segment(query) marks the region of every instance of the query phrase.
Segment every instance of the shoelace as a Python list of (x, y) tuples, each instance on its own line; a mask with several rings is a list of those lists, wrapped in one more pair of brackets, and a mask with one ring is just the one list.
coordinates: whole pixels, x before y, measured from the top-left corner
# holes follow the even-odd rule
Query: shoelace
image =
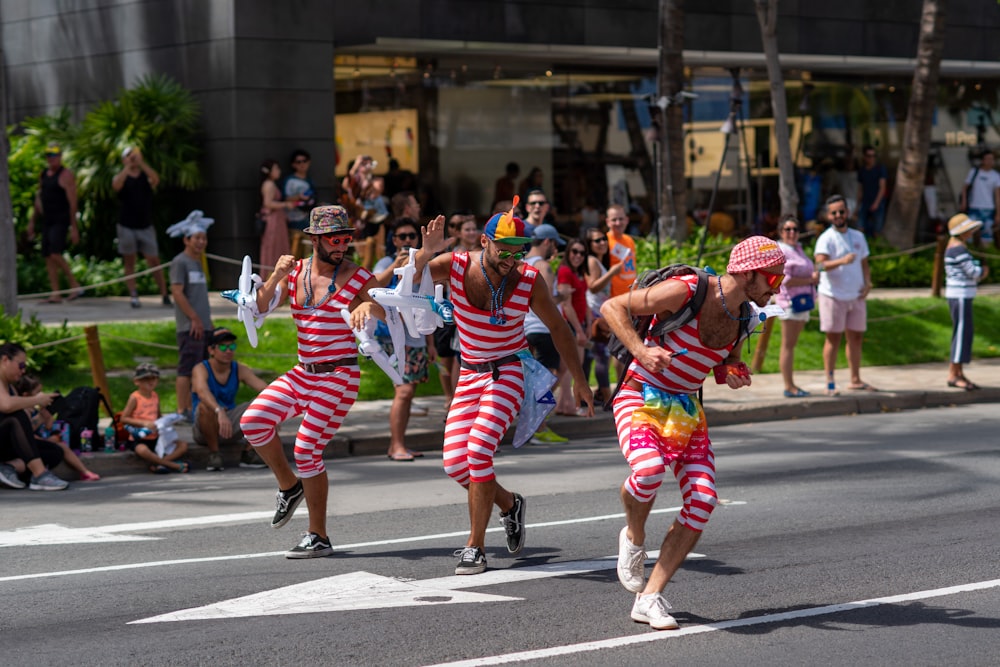
[(635, 552), (631, 552), (626, 561), (629, 572), (634, 575), (638, 576), (641, 567), (643, 569), (647, 555), (644, 550), (641, 549)]
[(514, 508), (512, 508), (509, 515), (500, 515), (500, 521), (504, 528), (507, 535), (513, 535), (520, 527), (520, 523), (516, 520), (516, 516), (514, 513)]
[(476, 560), (478, 549), (477, 547), (464, 547), (453, 552), (453, 556), (460, 557), (460, 561), (464, 562), (467, 561), (473, 562)]
[(277, 493), (277, 508), (279, 512), (283, 512), (287, 511), (289, 504), (290, 500), (280, 489)]
[(664, 616), (669, 615), (667, 610), (672, 608), (668, 601), (664, 598), (662, 594), (657, 594), (655, 599), (652, 603), (650, 607), (650, 612), (654, 608), (658, 608), (659, 612)]

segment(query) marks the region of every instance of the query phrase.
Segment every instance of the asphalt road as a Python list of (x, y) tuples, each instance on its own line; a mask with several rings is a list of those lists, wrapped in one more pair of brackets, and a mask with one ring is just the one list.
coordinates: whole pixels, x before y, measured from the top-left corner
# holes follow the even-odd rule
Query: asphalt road
[[(528, 542), (520, 559), (507, 558), (500, 530), (488, 534), (489, 573), (455, 578), (452, 551), (463, 544), (467, 521), (463, 495), (430, 457), (409, 465), (377, 458), (333, 461), (330, 523), (336, 556), (300, 562), (281, 557), (305, 527), (305, 510), (281, 531), (268, 528), (274, 490), (268, 471), (228, 470), (222, 473), (119, 478), (58, 493), (0, 492), (0, 662), (5, 665), (369, 665), (496, 664), (522, 657), (544, 665), (995, 665), (1000, 654), (1000, 455), (997, 451), (1000, 406), (964, 407), (714, 428), (721, 503), (699, 545), (666, 591), (682, 630), (657, 632), (629, 620), (631, 597), (616, 581), (613, 558), (622, 518), (616, 490), (627, 470), (613, 442), (595, 440), (501, 454), (496, 463), (500, 480), (527, 497)], [(650, 522), (650, 534), (661, 536), (677, 510), (678, 491), (666, 484)]]

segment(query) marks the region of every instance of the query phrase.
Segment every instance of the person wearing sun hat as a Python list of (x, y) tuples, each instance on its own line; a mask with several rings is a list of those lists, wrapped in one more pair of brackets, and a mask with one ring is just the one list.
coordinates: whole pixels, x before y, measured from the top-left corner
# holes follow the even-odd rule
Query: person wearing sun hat
[[(355, 333), (370, 317), (385, 318), (385, 311), (370, 299), (368, 290), (376, 286), (373, 274), (350, 259), (354, 227), (344, 207), (334, 205), (313, 208), (304, 233), (313, 237), (312, 256), (297, 261), (293, 255), (281, 255), (266, 282), (257, 290), (258, 311), (265, 314), (277, 290), (281, 289), (281, 301), (290, 300), (292, 317), (297, 329), (298, 364), (264, 388), (245, 411), (239, 423), (245, 438), (273, 473), (278, 484), (276, 510), (270, 525), (275, 529), (286, 525), (304, 498), (308, 508), (308, 528), (305, 537), (284, 555), (293, 559), (329, 556), (333, 551), (326, 524), (329, 483), (322, 452), (334, 436), (357, 397), (360, 381)], [(278, 432), (279, 424), (302, 414), (303, 418), (295, 439), (295, 471), (288, 462)], [(342, 310), (350, 310), (350, 325), (342, 318)]]
[[(750, 371), (740, 360), (742, 343), (759, 322), (750, 312), (748, 301), (763, 308), (783, 283), (785, 256), (775, 241), (758, 235), (738, 243), (731, 252), (726, 275), (676, 274), (648, 288), (641, 288), (605, 301), (600, 310), (611, 330), (635, 357), (626, 370), (625, 380), (612, 404), (621, 450), (632, 471), (620, 489), (627, 524), (619, 533), (618, 577), (623, 586), (635, 595), (630, 617), (658, 629), (678, 628), (662, 593), (674, 573), (697, 542), (717, 501), (714, 458), (706, 420), (696, 394), (711, 372), (733, 389), (751, 385)], [(646, 523), (659, 489), (669, 470), (676, 477), (684, 505), (667, 533), (648, 582), (645, 578)], [(660, 336), (641, 338), (633, 326), (632, 317), (652, 316), (651, 331), (662, 317), (681, 311), (693, 297), (701, 280), (708, 281), (702, 305), (687, 324)]]
[(33, 213), (28, 223), (26, 231), (29, 240), (34, 239), (37, 221), (41, 220), (41, 253), (44, 258), (52, 293), (45, 303), (59, 303), (63, 300), (59, 293), (59, 273), (65, 273), (70, 286), (70, 293), (67, 299), (71, 301), (84, 294), (63, 253), (66, 248), (66, 238), (68, 233), (72, 244), (79, 244), (80, 237), (77, 221), (77, 188), (74, 173), (62, 164), (62, 148), (57, 142), (48, 142), (44, 154), (48, 166), (40, 174), (34, 204)]
[[(514, 215), (516, 197), (512, 209), (489, 218), (480, 239), (481, 250), (442, 253), (428, 262), (433, 281), (449, 281), (461, 349), (461, 371), (445, 425), (443, 456), (445, 472), (466, 490), (471, 530), (465, 546), (454, 552), (459, 559), (454, 574), (471, 575), (486, 571), (485, 536), (493, 505), (498, 507), (509, 553), (517, 555), (523, 549), (525, 534), (525, 500), (498, 484), (492, 462), (501, 439), (519, 414), (525, 395), (525, 377), (520, 356), (528, 347), (523, 324), (528, 309), (535, 311), (552, 333), (557, 350), (567, 361), (574, 379), (574, 400), (585, 402), (593, 415), (593, 397), (577, 356), (575, 339), (537, 270), (521, 261), (526, 253), (525, 246), (532, 240), (523, 220)], [(439, 226), (433, 222), (425, 230), (423, 252), (437, 252), (445, 247), (443, 217)], [(424, 267), (418, 255), (417, 272)]]
[(977, 385), (964, 376), (963, 365), (971, 361), (974, 331), (972, 302), (977, 292), (977, 284), (987, 277), (989, 267), (981, 265), (969, 252), (967, 244), (977, 231), (984, 226), (982, 221), (972, 219), (963, 212), (951, 217), (948, 223), (950, 238), (944, 254), (945, 282), (945, 294), (953, 324), (953, 331), (949, 359), (948, 386), (970, 391), (980, 389)]

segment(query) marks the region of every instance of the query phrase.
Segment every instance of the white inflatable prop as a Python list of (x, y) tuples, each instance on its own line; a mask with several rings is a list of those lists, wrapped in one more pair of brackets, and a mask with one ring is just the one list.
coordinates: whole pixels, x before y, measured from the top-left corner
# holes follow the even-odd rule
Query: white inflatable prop
[(258, 342), (257, 330), (262, 327), (266, 315), (274, 309), (281, 299), (281, 286), (277, 288), (266, 312), (260, 313), (257, 304), (257, 292), (263, 282), (260, 276), (253, 272), (251, 256), (246, 255), (243, 260), (242, 270), (238, 284), (238, 289), (222, 291), (221, 295), (235, 304), (238, 308), (237, 317), (244, 325), (247, 333), (247, 337), (252, 347), (256, 347)]
[[(453, 305), (443, 297), (443, 285), (435, 285), (431, 293), (432, 282), (429, 269), (425, 266), (418, 293), (414, 293), (413, 283), (416, 270), (415, 263), (416, 249), (410, 249), (408, 264), (393, 270), (398, 279), (396, 288), (369, 288), (369, 296), (384, 309), (386, 314), (385, 322), (389, 330), (394, 350), (393, 355), (388, 355), (378, 342), (374, 335), (376, 323), (372, 320), (361, 330), (355, 330), (359, 343), (359, 352), (376, 363), (396, 385), (403, 384), (402, 376), (405, 363), (405, 333), (415, 338), (426, 336), (444, 324), (453, 323)], [(341, 314), (349, 324), (351, 315), (344, 309)]]

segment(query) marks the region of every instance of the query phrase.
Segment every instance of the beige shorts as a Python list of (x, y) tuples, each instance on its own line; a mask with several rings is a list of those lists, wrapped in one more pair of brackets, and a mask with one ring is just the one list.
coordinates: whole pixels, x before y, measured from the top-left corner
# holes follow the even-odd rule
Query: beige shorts
[(841, 333), (846, 330), (862, 332), (866, 330), (867, 321), (866, 300), (861, 298), (848, 301), (841, 301), (825, 295), (819, 294), (820, 332)]

